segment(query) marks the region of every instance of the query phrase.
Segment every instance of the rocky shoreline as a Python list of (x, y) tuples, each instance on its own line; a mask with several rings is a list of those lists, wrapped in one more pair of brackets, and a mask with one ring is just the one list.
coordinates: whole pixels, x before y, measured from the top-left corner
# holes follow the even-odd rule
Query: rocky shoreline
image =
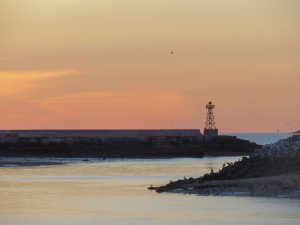
[(274, 144), (266, 145), (256, 151), (248, 157), (244, 157), (237, 162), (224, 165), (220, 171), (207, 174), (195, 179), (194, 178), (179, 180), (160, 187), (150, 187), (149, 189), (159, 192), (171, 192), (204, 195), (235, 195), (233, 194), (256, 196), (281, 196), (300, 197), (300, 135), (294, 135), (294, 136), (278, 142)]
[(251, 178), (232, 180), (216, 180), (208, 181), (203, 183), (199, 180), (195, 179), (190, 180), (183, 183), (178, 183), (171, 188), (158, 188), (156, 192), (163, 192), (182, 193), (186, 194), (209, 195), (223, 195), (221, 196), (230, 195), (250, 196), (254, 196), (287, 197), (300, 197), (300, 174), (286, 174), (288, 175), (271, 176), (265, 177)]
[(250, 141), (241, 139), (234, 136), (221, 135), (213, 137), (206, 141), (203, 140), (201, 144), (201, 150), (203, 151), (205, 156), (244, 156), (252, 154), (256, 149), (260, 149), (262, 146)]

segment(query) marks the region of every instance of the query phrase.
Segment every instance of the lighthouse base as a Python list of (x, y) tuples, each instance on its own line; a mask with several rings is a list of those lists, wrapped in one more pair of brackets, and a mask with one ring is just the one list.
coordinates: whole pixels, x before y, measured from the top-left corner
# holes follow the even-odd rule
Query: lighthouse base
[(204, 129), (204, 137), (206, 141), (213, 137), (218, 136), (218, 129)]

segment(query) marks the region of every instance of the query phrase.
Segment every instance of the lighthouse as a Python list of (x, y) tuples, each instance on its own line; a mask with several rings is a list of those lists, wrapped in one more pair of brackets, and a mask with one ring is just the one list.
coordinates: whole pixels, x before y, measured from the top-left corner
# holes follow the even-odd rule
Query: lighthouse
[(216, 124), (215, 122), (213, 110), (215, 107), (215, 105), (210, 101), (206, 106), (207, 111), (207, 115), (206, 120), (204, 131), (204, 136), (205, 140), (207, 140), (213, 137), (218, 136), (218, 129), (216, 128)]

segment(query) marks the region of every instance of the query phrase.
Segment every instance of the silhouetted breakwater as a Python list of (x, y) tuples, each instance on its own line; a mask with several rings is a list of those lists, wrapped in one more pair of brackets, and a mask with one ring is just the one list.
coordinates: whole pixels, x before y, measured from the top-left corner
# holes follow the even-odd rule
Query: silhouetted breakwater
[(202, 157), (205, 155), (244, 155), (253, 152), (259, 145), (235, 137), (223, 136), (216, 137), (208, 141), (204, 141), (202, 136), (199, 130), (105, 130), (92, 130), (88, 131), (4, 131), (0, 132), (0, 156), (23, 157), (29, 156), (48, 157)]
[(199, 150), (200, 142), (202, 136), (199, 130), (39, 130), (26, 130), (22, 131), (2, 131), (0, 139), (0, 156), (37, 156), (60, 157), (203, 157), (203, 152)]
[(211, 138), (205, 142), (202, 138), (201, 146), (201, 150), (208, 156), (232, 155), (248, 155), (252, 153), (257, 149), (260, 149), (262, 146), (250, 141), (246, 140), (240, 139), (234, 136), (219, 135)]

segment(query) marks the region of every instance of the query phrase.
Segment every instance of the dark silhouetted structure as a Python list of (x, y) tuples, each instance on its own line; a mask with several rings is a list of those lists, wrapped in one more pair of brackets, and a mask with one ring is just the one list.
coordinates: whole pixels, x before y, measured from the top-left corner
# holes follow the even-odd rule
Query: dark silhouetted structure
[(213, 102), (209, 102), (206, 106), (207, 111), (208, 109), (207, 114), (206, 121), (204, 131), (204, 136), (205, 140), (207, 140), (213, 137), (218, 136), (218, 128), (217, 130), (216, 125), (214, 117), (213, 110), (215, 107), (216, 106), (211, 103)]

